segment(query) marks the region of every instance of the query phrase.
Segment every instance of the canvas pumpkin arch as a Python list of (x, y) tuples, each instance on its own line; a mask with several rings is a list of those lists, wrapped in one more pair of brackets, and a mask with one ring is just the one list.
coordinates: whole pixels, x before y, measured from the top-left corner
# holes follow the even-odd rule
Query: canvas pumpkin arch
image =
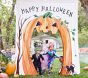
[(71, 40), (69, 31), (67, 27), (66, 26), (62, 26), (61, 23), (61, 19), (57, 19), (53, 17), (52, 18), (50, 14), (49, 16), (50, 13), (44, 15), (47, 15), (45, 16), (41, 16), (34, 19), (28, 22), (28, 23), (24, 31), (23, 32), (23, 37), (22, 44), (23, 42), (22, 48), (22, 52), (23, 52), (22, 56), (22, 60), (23, 70), (25, 75), (36, 75), (38, 74), (36, 70), (35, 69), (35, 68), (31, 59), (31, 55), (30, 48), (29, 48), (31, 44), (32, 35), (33, 33), (33, 31), (36, 27), (37, 32), (43, 31), (44, 33), (50, 31), (53, 33), (51, 34), (56, 34), (57, 30), (59, 32), (62, 40), (63, 46), (63, 54), (64, 58), (63, 67), (61, 71), (61, 74), (64, 75), (69, 75), (69, 73), (67, 71), (66, 66), (68, 66), (72, 65), (72, 53)]
[[(16, 74), (23, 75), (36, 75), (38, 74), (35, 69), (31, 59), (30, 47), (34, 48), (33, 47), (29, 45), (34, 43), (31, 44), (31, 40), (33, 32), (36, 28), (37, 32), (42, 33), (39, 31), (43, 31), (45, 33), (49, 31), (50, 32), (52, 32), (52, 34), (56, 34), (54, 33), (59, 32), (62, 39), (64, 54), (64, 60), (63, 67), (61, 73), (63, 75), (65, 75), (70, 74), (66, 72), (66, 65), (70, 66), (69, 65), (73, 64), (75, 65), (74, 72), (75, 70), (74, 74), (79, 74), (80, 72), (79, 56), (78, 45), (78, 28), (77, 9), (78, 5), (77, 4), (77, 0), (64, 0), (66, 1), (60, 0), (42, 0), (44, 1), (38, 0), (32, 0), (34, 1), (29, 0), (25, 1), (26, 0), (17, 0), (16, 3), (16, 41), (15, 39), (16, 45), (16, 51), (14, 57), (12, 58), (15, 62), (16, 60)], [(44, 14), (48, 12), (50, 12), (54, 15), (53, 16), (52, 18), (50, 13), (49, 13), (45, 15), (42, 14)], [(66, 22), (69, 24), (67, 25), (62, 25), (62, 20), (64, 24)], [(44, 16), (40, 16), (42, 15), (43, 15)], [(70, 62), (69, 60), (70, 58)], [(72, 57), (69, 57), (70, 56)]]

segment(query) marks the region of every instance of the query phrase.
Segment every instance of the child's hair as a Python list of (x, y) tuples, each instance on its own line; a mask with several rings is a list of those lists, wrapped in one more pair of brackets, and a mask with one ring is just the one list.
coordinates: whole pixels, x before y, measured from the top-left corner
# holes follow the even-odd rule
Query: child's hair
[(54, 47), (54, 44), (55, 43), (51, 42), (50, 41), (49, 46), (53, 45)]
[(48, 46), (49, 50), (52, 45), (54, 49), (54, 44), (55, 43), (51, 42), (49, 44), (49, 48)]

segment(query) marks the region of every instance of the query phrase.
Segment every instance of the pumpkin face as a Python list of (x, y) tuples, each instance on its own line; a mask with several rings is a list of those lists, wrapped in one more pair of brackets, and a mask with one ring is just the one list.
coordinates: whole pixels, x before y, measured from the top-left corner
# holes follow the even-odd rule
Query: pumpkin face
[(7, 74), (5, 73), (0, 73), (0, 78), (9, 78)]
[(58, 29), (57, 26), (57, 24), (54, 18), (48, 18), (50, 17), (42, 18), (44, 17), (39, 17), (37, 21), (36, 22), (36, 28), (37, 32), (41, 32), (39, 31), (41, 30), (45, 33), (49, 31), (53, 32), (52, 33), (52, 34), (56, 34)]
[(13, 74), (14, 74), (14, 73), (16, 69), (16, 65), (15, 64), (10, 62), (10, 63), (7, 64), (6, 68), (6, 72), (9, 76)]

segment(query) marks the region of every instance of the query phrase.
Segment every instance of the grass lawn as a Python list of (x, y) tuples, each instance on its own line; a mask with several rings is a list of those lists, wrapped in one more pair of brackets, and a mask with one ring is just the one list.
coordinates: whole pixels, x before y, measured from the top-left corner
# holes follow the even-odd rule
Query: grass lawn
[(20, 74), (19, 78), (88, 78), (88, 71), (84, 71), (82, 68), (85, 66), (88, 66), (88, 64), (81, 63), (80, 69), (81, 67), (81, 73), (79, 75), (69, 76), (64, 76), (58, 75), (59, 62), (57, 58), (54, 62), (52, 72), (50, 76), (47, 75), (47, 72), (43, 77), (39, 76), (33, 76), (35, 77), (29, 76), (21, 76)]
[[(53, 66), (52, 72), (50, 76), (50, 77), (47, 75), (47, 72), (43, 77), (39, 76), (32, 76), (34, 77), (30, 76), (24, 76), (20, 75), (18, 78), (84, 78), (88, 78), (88, 71), (84, 71), (82, 68), (86, 66), (88, 66), (88, 64), (85, 64), (81, 62), (80, 65), (81, 73), (79, 75), (69, 76), (62, 76), (58, 74), (59, 67), (59, 63), (60, 64), (58, 59), (55, 59)], [(2, 61), (2, 60), (6, 62), (7, 62), (7, 59), (1, 55), (0, 56), (0, 61)], [(64, 55), (61, 53), (57, 54), (60, 55)], [(15, 77), (11, 77), (9, 78), (13, 78)]]

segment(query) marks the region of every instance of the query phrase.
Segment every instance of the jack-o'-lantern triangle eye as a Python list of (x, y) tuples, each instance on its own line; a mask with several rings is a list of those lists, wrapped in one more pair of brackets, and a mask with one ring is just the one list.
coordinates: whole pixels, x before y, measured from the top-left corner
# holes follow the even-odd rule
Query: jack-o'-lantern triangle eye
[(46, 29), (48, 29), (48, 26), (46, 26)]
[(36, 25), (36, 26), (40, 26), (42, 24), (38, 21)]
[(54, 27), (56, 27), (58, 25), (55, 23), (51, 25)]

